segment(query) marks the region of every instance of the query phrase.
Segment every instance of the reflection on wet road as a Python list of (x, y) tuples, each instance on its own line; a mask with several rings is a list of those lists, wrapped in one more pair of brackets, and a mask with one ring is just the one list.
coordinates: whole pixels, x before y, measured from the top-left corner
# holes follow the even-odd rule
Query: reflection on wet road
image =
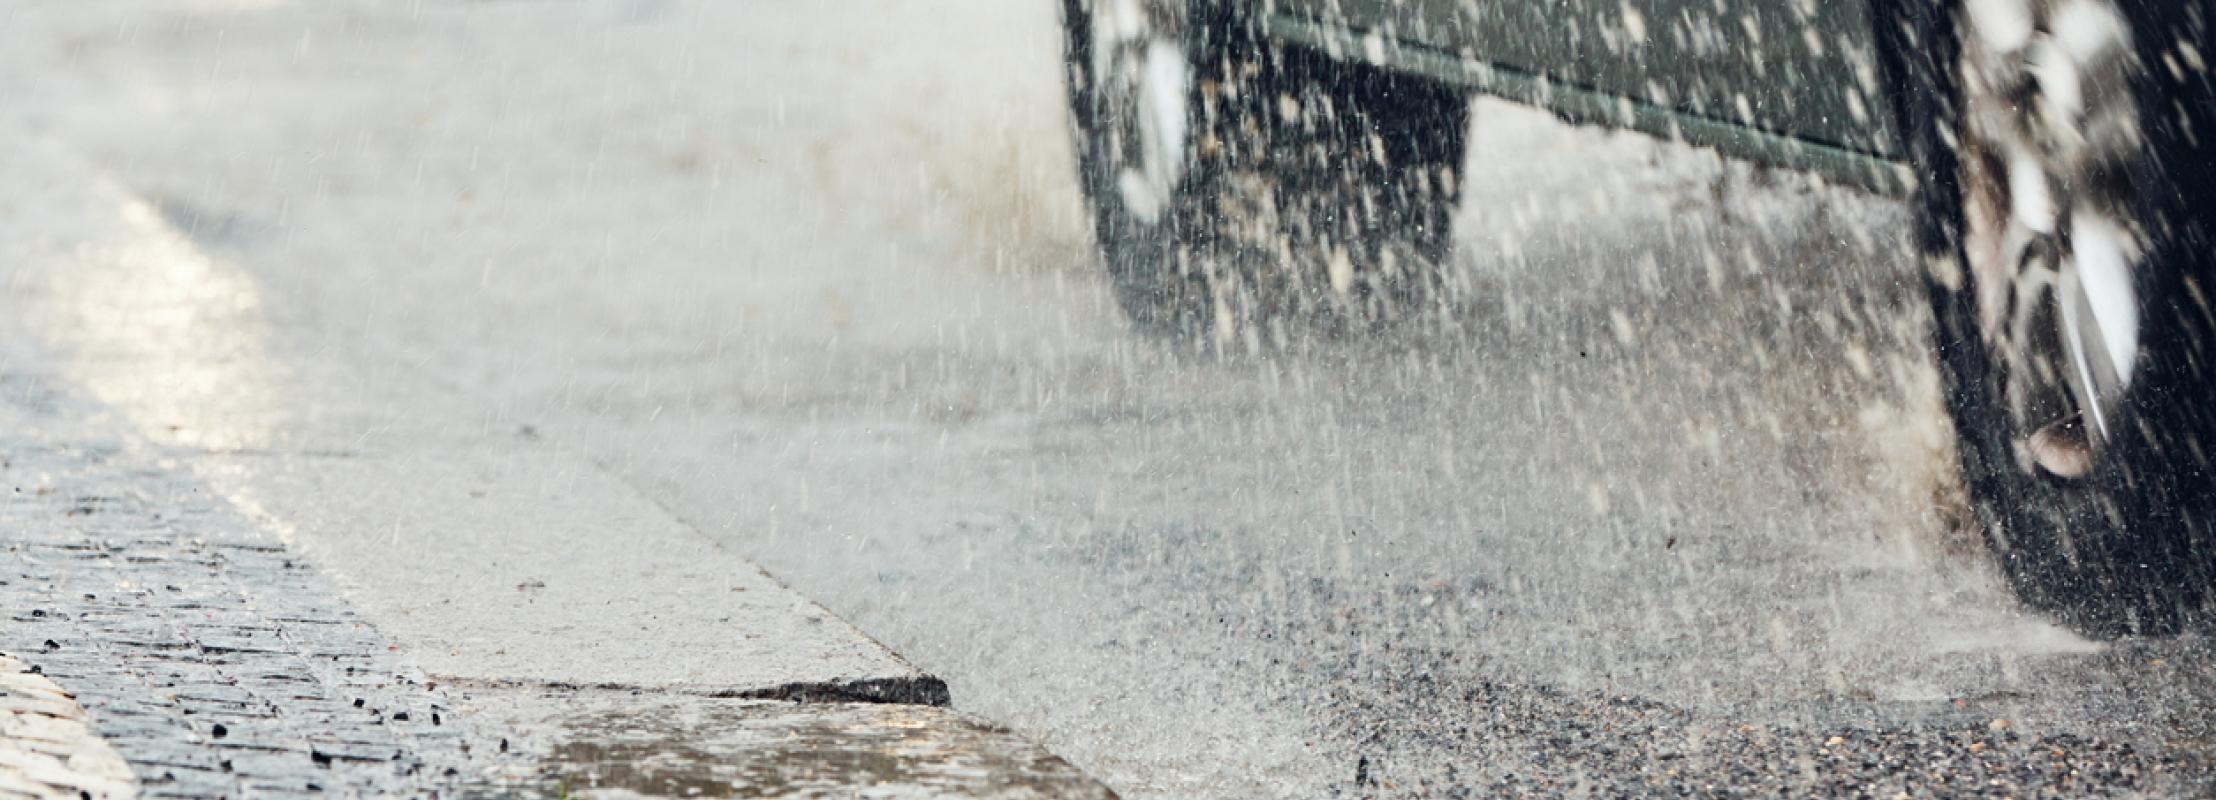
[[(950, 681), (957, 705), (1029, 731), (1132, 796), (1293, 796), (1469, 786), (1634, 792), (1668, 782), (1797, 793), (1825, 786), (1950, 792), (1968, 774), (2034, 785), (2184, 792), (2207, 786), (2212, 660), (2204, 638), (2096, 647), (2019, 611), (1956, 524), (1916, 281), (1897, 245), (1902, 212), (1888, 202), (1721, 162), (1703, 151), (1581, 130), (1501, 104), (1479, 106), (1456, 268), (1469, 300), (1423, 329), (1249, 358), (1192, 358), (1124, 332), (1089, 261), (1065, 151), (1051, 8), (1031, 3), (856, 11), (606, 2), (551, 7), (428, 3), (419, 13), (277, 7), (180, 11), (129, 42), (110, 35), (118, 9), (47, 10), (0, 45), (18, 63), (65, 60), (89, 86), (31, 90), (55, 135), (96, 156), (140, 191), (235, 220), (199, 244), (244, 273), (242, 286), (172, 299), (216, 311), (251, 297), (262, 322), (229, 322), (276, 356), (148, 333), (146, 343), (298, 370), (325, 346), (415, 368), (590, 452), (650, 495)], [(58, 102), (64, 92), (140, 100)], [(220, 58), (221, 72), (165, 69)], [(307, 30), (318, 59), (295, 58)]]
[[(273, 431), (298, 414), (278, 392), (288, 366), (269, 349), (270, 330), (262, 314), (263, 295), (252, 277), (234, 265), (210, 259), (182, 233), (170, 227), (153, 206), (138, 200), (124, 187), (105, 187), (93, 195), (114, 201), (119, 212), (93, 218), (118, 220), (113, 229), (75, 232), (82, 251), (74, 269), (52, 276), (46, 290), (54, 294), (53, 317), (44, 323), (54, 339), (75, 350), (76, 379), (159, 438), (189, 447), (234, 450), (267, 447)], [(66, 160), (71, 156), (57, 151), (48, 158)]]

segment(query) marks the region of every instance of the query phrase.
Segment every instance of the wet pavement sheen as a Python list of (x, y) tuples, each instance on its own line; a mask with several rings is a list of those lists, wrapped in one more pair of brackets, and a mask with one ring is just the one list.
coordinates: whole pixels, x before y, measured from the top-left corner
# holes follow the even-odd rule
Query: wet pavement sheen
[(128, 762), (144, 797), (406, 795), (511, 785), (522, 769), (491, 734), (457, 711), (457, 699), (428, 680), (353, 612), (323, 575), (164, 457), (161, 449), (101, 421), (98, 407), (72, 395), (56, 376), (23, 371), (26, 360), (16, 354), (0, 372), (0, 428), (7, 431), (0, 471), (7, 493), (0, 520), (0, 652), (9, 653), (76, 696), (96, 734)]
[(584, 691), (569, 697), (565, 711), (527, 727), (544, 732), (547, 771), (570, 790), (673, 797), (841, 797), (1107, 798), (1115, 796), (1067, 763), (1035, 747), (1010, 747), (1010, 733), (977, 723), (942, 707), (873, 703), (794, 703), (785, 701), (672, 697), (642, 698), (635, 695)]
[[(1051, 7), (1038, 3), (754, 7), (605, 1), (568, 4), (198, 7), (147, 16), (119, 6), (44, 9), (0, 37), (0, 69), (63, 79), (19, 82), (25, 112), (153, 198), (171, 223), (251, 279), (274, 363), (318, 366), (312, 353), (355, 353), (488, 400), (498, 419), (577, 446), (660, 504), (948, 681), (957, 707), (1009, 724), (1133, 797), (1856, 794), (2199, 796), (2210, 791), (2216, 682), (2205, 637), (2098, 645), (2018, 609), (1962, 521), (1900, 208), (1885, 201), (1487, 102), (1477, 108), (1454, 273), (1466, 297), (1420, 333), (1246, 357), (1194, 357), (1125, 332), (1102, 288), (1070, 174)], [(604, 764), (629, 734), (597, 733), (573, 760)], [(401, 402), (363, 427), (410, 424)], [(690, 765), (637, 780), (703, 780)]]

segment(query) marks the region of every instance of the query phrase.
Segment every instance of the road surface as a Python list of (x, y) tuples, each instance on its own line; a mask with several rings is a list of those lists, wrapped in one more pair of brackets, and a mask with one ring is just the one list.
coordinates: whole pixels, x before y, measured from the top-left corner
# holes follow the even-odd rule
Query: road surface
[(1506, 792), (2073, 793), (2188, 795), (2210, 792), (2216, 669), (2205, 637), (2097, 646), (2017, 609), (1962, 523), (1897, 204), (1665, 143), (1577, 128), (1501, 103), (1477, 107), (1454, 273), (1474, 291), (1431, 331), (1249, 358), (1194, 358), (1126, 332), (1095, 269), (1063, 126), (1055, 20), (1049, 3), (335, 2), (49, 3), (0, 11), (0, 104), (12, 123), (86, 155), (213, 258), (227, 300), (252, 299), (216, 324), (234, 367), (219, 392), (122, 384), (94, 388), (158, 438), (215, 449), (280, 445), (305, 427), (369, 437), (431, 414), (418, 393), (382, 394), (386, 375), (430, 383), (496, 410), (482, 422), (563, 443), (949, 683), (957, 707), (1014, 725), (1131, 797), (1489, 796)]

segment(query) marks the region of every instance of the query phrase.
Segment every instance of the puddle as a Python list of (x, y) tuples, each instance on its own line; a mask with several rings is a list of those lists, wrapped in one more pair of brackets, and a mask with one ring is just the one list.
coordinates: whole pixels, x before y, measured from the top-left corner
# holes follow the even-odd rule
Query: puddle
[(899, 797), (922, 796), (1011, 797), (1114, 797), (1067, 763), (1017, 734), (976, 723), (942, 707), (873, 703), (808, 703), (612, 693), (569, 706), (568, 714), (549, 719), (543, 772), (561, 794), (597, 797)]

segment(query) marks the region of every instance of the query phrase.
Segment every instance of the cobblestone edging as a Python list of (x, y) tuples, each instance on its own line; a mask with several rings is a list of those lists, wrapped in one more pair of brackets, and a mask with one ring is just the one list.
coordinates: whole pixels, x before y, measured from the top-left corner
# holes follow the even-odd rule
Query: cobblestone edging
[[(358, 795), (427, 796), (485, 786), (491, 771), (507, 764), (505, 741), (475, 736), (456, 714), (448, 694), (423, 679), (341, 601), (328, 581), (157, 451), (102, 421), (96, 408), (55, 391), (56, 383), (22, 371), (16, 358), (0, 361), (0, 478), (0, 648), (75, 694), (93, 729), (129, 764), (147, 797)], [(0, 760), (13, 747), (0, 736)]]
[(90, 729), (85, 712), (74, 697), (18, 659), (0, 653), (0, 798), (124, 800), (138, 796), (137, 783), (125, 761)]

